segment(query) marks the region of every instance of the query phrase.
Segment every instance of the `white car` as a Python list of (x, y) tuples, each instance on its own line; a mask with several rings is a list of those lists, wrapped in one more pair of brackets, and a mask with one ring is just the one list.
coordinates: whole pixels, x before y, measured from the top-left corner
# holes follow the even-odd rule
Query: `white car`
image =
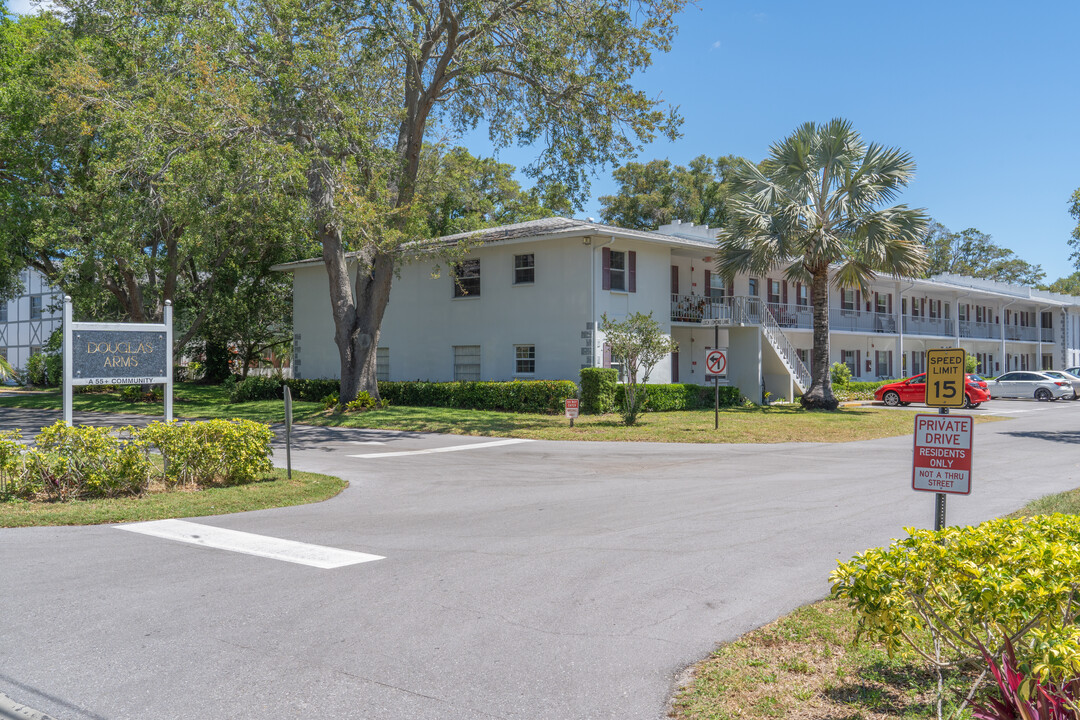
[(1016, 371), (1003, 374), (992, 381), (988, 381), (988, 390), (992, 398), (1032, 398), (1042, 401), (1049, 401), (1065, 398), (1072, 398), (1074, 391), (1072, 385), (1067, 381), (1053, 378), (1041, 372), (1027, 371)]
[(1076, 374), (1065, 371), (1047, 370), (1043, 370), (1042, 373), (1058, 380), (1064, 380), (1070, 384), (1073, 389), (1073, 400), (1080, 398), (1080, 378)]

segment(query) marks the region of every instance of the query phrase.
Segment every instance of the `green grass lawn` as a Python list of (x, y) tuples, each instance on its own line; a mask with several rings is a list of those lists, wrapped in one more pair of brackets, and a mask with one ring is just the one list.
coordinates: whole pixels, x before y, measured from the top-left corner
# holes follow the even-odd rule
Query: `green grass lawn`
[[(768, 720), (776, 718), (797, 718), (801, 720), (893, 720), (901, 718), (936, 718), (936, 675), (905, 645), (891, 657), (881, 646), (862, 640), (855, 645), (856, 616), (840, 601), (831, 599), (808, 605), (719, 648), (708, 658), (692, 667), (673, 698), (673, 716), (677, 720)], [(1012, 515), (1017, 517), (1057, 512), (1080, 515), (1080, 489), (1037, 499)], [(949, 672), (944, 675), (946, 689), (945, 718), (956, 709), (978, 674), (970, 670)], [(961, 717), (970, 718), (969, 709)]]
[[(808, 441), (843, 442), (912, 434), (913, 418), (911, 413), (850, 406), (834, 413), (804, 410), (796, 405), (727, 408), (720, 411), (720, 431), (714, 430), (713, 410), (704, 410), (646, 413), (633, 428), (625, 426), (618, 415), (580, 416), (572, 429), (564, 416), (454, 409), (393, 406), (382, 410), (359, 413), (335, 413), (325, 411), (321, 403), (296, 401), (294, 405), (294, 421), (316, 425), (555, 440), (680, 442), (697, 443), (775, 443)], [(242, 418), (275, 424), (284, 420), (283, 401), (258, 401), (230, 404), (221, 387), (177, 384), (174, 397), (174, 412), (177, 418)], [(128, 403), (115, 394), (77, 394), (74, 399), (74, 410), (157, 415), (163, 413), (161, 403)], [(62, 402), (59, 391), (0, 397), (0, 406), (60, 410)], [(977, 423), (1001, 418), (975, 415)]]
[(345, 480), (321, 474), (293, 471), (291, 480), (286, 479), (286, 470), (276, 469), (267, 478), (251, 484), (210, 488), (194, 491), (177, 490), (149, 493), (139, 497), (132, 497), (47, 503), (22, 501), (0, 502), (0, 527), (11, 527), (102, 524), (225, 514), (319, 502), (338, 495), (348, 484)]

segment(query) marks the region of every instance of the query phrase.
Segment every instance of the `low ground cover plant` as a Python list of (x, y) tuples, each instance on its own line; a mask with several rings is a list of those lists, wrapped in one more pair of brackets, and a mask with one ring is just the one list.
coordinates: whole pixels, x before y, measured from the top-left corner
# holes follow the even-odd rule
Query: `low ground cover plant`
[(0, 500), (14, 499), (56, 501), (95, 498), (110, 498), (142, 494), (154, 487), (172, 488), (181, 485), (192, 489), (248, 483), (259, 479), (271, 471), (271, 441), (274, 435), (265, 424), (244, 420), (213, 420), (197, 423), (154, 423), (143, 429), (126, 427), (116, 431), (108, 427), (68, 426), (61, 421), (42, 429), (33, 447), (23, 447), (19, 431), (0, 432)]

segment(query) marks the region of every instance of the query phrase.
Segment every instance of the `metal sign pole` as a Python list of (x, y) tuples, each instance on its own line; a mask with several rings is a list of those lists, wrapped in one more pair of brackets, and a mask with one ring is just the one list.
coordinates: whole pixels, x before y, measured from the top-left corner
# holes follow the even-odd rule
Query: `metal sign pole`
[[(718, 430), (719, 422), (719, 375), (714, 373), (714, 430)], [(714, 324), (714, 349), (719, 348), (719, 326)]]
[[(935, 532), (944, 529), (946, 522), (946, 493), (936, 493), (935, 502)], [(948, 415), (950, 410), (946, 407), (939, 407), (939, 415)]]
[(63, 342), (62, 349), (63, 371), (62, 375), (63, 393), (63, 419), (66, 425), (71, 426), (73, 422), (73, 358), (72, 297), (65, 295), (63, 301)]
[(165, 422), (173, 422), (173, 394), (174, 390), (173, 383), (174, 368), (173, 345), (173, 309), (171, 300), (166, 300), (164, 304), (164, 319), (166, 338), (166, 381), (164, 403)]
[(293, 413), (292, 412), (292, 400), (290, 387), (286, 384), (284, 388), (285, 421), (286, 437), (287, 478), (291, 481), (291, 437)]

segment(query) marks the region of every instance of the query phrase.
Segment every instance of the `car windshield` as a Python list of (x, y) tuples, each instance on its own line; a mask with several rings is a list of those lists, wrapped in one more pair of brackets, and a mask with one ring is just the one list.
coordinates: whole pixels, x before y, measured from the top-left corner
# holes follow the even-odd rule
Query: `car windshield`
[(976, 382), (976, 383), (985, 381), (983, 377), (973, 374), (969, 374), (968, 377), (970, 382)]

